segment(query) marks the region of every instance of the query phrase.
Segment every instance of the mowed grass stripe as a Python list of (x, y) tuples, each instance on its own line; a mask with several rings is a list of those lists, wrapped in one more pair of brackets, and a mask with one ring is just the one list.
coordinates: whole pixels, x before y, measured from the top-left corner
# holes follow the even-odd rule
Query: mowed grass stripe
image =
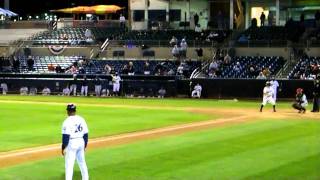
[[(29, 105), (22, 104), (6, 103), (4, 104), (0, 104), (1, 113), (0, 120), (0, 125), (1, 129), (0, 133), (0, 137), (3, 137), (0, 148), (0, 152), (24, 148), (52, 144), (61, 142), (61, 126), (66, 116), (65, 106), (59, 105), (27, 104)], [(159, 110), (141, 109), (121, 108), (101, 107), (79, 106), (78, 109), (78, 113), (86, 119), (90, 130), (90, 137), (92, 138), (144, 130), (199, 121), (213, 119), (216, 117), (212, 115), (211, 116), (175, 110)]]
[[(318, 170), (319, 161), (308, 161), (312, 157), (318, 157), (320, 152), (319, 131), (320, 129), (318, 121), (287, 121), (270, 120), (253, 122), (227, 127), (221, 127), (203, 131), (190, 133), (178, 136), (167, 137), (156, 140), (150, 140), (142, 142), (105, 149), (90, 151), (87, 154), (87, 158), (91, 179), (230, 179), (265, 178), (274, 179), (279, 174), (283, 174), (282, 178), (291, 179), (295, 177), (291, 170), (298, 168), (297, 162), (307, 166), (299, 169), (300, 177), (309, 178), (320, 178)], [(45, 172), (47, 179), (63, 179), (63, 159), (59, 158), (49, 160), (36, 162), (0, 170), (0, 176), (6, 179), (15, 179), (19, 177), (23, 179), (42, 179)], [(41, 174), (29, 174), (26, 172), (41, 172)], [(76, 177), (80, 177), (79, 172), (77, 172)]]
[[(87, 104), (100, 105), (137, 106), (143, 106), (153, 108), (159, 107), (162, 108), (174, 107), (179, 108), (183, 108), (187, 107), (192, 108), (202, 107), (217, 108), (231, 108), (229, 109), (238, 108), (255, 108), (259, 109), (261, 102), (260, 100), (256, 101), (230, 100), (223, 100), (201, 99), (190, 99), (168, 98), (164, 99), (152, 98), (140, 99), (136, 98), (132, 99), (128, 98), (107, 98), (85, 97), (77, 97), (55, 96), (21, 96), (9, 95), (7, 96), (0, 96), (0, 101), (34, 101), (52, 103), (71, 103), (69, 102)], [(277, 102), (277, 108), (291, 108), (291, 102)]]

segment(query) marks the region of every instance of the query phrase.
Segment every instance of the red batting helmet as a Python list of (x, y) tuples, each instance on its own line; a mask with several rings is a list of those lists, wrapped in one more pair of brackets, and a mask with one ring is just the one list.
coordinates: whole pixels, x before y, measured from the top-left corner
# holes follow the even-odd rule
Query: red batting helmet
[(298, 88), (296, 91), (297, 94), (301, 94), (303, 91), (303, 89), (302, 88)]

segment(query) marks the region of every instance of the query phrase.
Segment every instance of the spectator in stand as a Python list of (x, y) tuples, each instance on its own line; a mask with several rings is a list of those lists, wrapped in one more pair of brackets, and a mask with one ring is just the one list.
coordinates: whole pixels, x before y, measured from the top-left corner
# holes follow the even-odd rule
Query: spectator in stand
[(217, 17), (218, 30), (219, 29), (223, 29), (224, 27), (223, 23), (224, 25), (224, 17), (221, 11), (219, 11)]
[(143, 69), (143, 74), (146, 75), (151, 75), (151, 69), (150, 65), (148, 61), (145, 61)]
[(134, 66), (132, 61), (131, 60), (128, 64), (128, 75), (134, 75), (135, 73), (135, 71)]
[(179, 59), (180, 53), (180, 51), (177, 45), (174, 45), (174, 46), (171, 52), (172, 52), (172, 54), (175, 58)]
[(19, 59), (18, 59), (14, 56), (13, 55), (12, 61), (13, 67), (13, 71), (16, 72), (20, 72), (20, 68), (19, 70), (20, 66), (20, 62)]
[(85, 30), (85, 36), (86, 40), (92, 40), (93, 39), (91, 30), (88, 28)]
[(183, 75), (184, 71), (184, 63), (181, 62), (177, 69), (177, 75)]
[(186, 38), (183, 38), (180, 44), (180, 55), (184, 58), (186, 58), (187, 53), (187, 49), (188, 45), (185, 39)]
[(128, 66), (129, 65), (125, 64), (122, 69), (121, 72), (121, 74), (128, 74)]
[(166, 89), (165, 91), (164, 87), (161, 87), (158, 91), (158, 98), (164, 98), (166, 93)]
[(47, 69), (48, 67), (48, 71), (53, 72), (55, 71), (55, 66), (54, 68), (53, 64), (48, 64)]
[(81, 83), (81, 95), (83, 96), (87, 96), (88, 94), (88, 81), (86, 76), (84, 74), (84, 78)]
[(33, 56), (28, 56), (27, 62), (28, 70), (29, 71), (33, 71), (34, 69), (34, 61), (32, 57)]
[(266, 78), (263, 73), (262, 70), (257, 77), (256, 79), (266, 79)]
[(70, 81), (70, 93), (73, 93), (73, 97), (74, 96), (78, 95), (76, 94), (77, 92), (77, 86), (78, 82), (77, 78), (77, 74), (73, 74), (73, 80)]
[(55, 68), (56, 73), (63, 73), (64, 72), (60, 65), (58, 63), (57, 66)]
[(70, 96), (70, 90), (68, 86), (67, 86), (63, 89), (62, 96)]
[(264, 76), (268, 78), (271, 74), (270, 70), (268, 69), (270, 68), (263, 68), (263, 72)]
[(176, 45), (177, 45), (178, 41), (176, 37), (174, 36), (172, 36), (172, 38), (169, 43), (171, 47), (172, 45), (172, 47)]
[(273, 14), (270, 10), (269, 12), (268, 17), (268, 26), (272, 26), (273, 24), (273, 17), (274, 19)]
[(2, 90), (2, 94), (5, 95), (6, 95), (8, 91), (8, 87), (6, 83), (4, 82), (3, 81), (0, 85), (0, 87)]
[(95, 93), (97, 97), (100, 97), (101, 95), (102, 84), (101, 80), (99, 76), (96, 76), (95, 81), (94, 79), (95, 89)]
[(194, 22), (195, 26), (198, 26), (199, 24), (199, 15), (196, 13), (194, 16)]
[(125, 25), (126, 21), (125, 16), (122, 15), (124, 14), (120, 14), (120, 18), (119, 19), (120, 23), (120, 27), (124, 29), (126, 28), (126, 23)]
[(217, 71), (212, 70), (208, 72), (210, 73), (208, 74), (210, 78), (216, 78), (217, 77), (216, 72)]
[(62, 40), (67, 41), (68, 40), (68, 36), (69, 35), (65, 34), (62, 36)]
[(240, 73), (241, 69), (241, 67), (240, 62), (237, 62), (235, 66), (234, 64), (233, 71), (236, 73)]
[(227, 53), (224, 58), (223, 64), (225, 65), (229, 65), (231, 62), (231, 58), (229, 54)]
[(28, 87), (24, 86), (20, 88), (20, 95), (28, 95)]
[(110, 65), (106, 64), (104, 68), (104, 73), (108, 75), (111, 73), (112, 67)]
[(215, 32), (211, 31), (209, 35), (207, 37), (207, 41), (216, 41), (218, 38), (219, 34)]
[(203, 49), (200, 47), (195, 50), (197, 54), (198, 60), (203, 60)]
[(200, 25), (199, 24), (195, 26), (195, 32), (197, 33), (201, 33), (202, 31), (202, 29)]
[(42, 95), (46, 96), (51, 94), (51, 90), (49, 88), (45, 86), (43, 90), (42, 91)]
[(249, 77), (252, 78), (256, 77), (257, 76), (255, 68), (252, 64), (249, 68)]
[(212, 71), (218, 71), (219, 67), (219, 65), (217, 61), (217, 60), (214, 59), (210, 64), (209, 67), (209, 72)]
[(266, 17), (264, 13), (265, 12), (262, 12), (260, 17), (261, 25), (262, 26), (266, 25), (265, 24), (265, 21)]

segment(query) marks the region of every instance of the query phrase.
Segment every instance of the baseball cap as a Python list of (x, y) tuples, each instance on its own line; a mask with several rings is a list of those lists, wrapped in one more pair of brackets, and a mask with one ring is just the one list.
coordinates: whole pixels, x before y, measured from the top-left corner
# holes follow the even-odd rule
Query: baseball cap
[(72, 103), (70, 103), (69, 105), (68, 103), (66, 110), (69, 111), (76, 111), (76, 105)]

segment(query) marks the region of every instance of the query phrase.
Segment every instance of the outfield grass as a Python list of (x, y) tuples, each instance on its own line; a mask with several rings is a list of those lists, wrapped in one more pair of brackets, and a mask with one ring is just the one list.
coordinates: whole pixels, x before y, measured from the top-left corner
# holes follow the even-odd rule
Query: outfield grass
[[(0, 119), (0, 133), (1, 141), (0, 152), (22, 148), (31, 147), (62, 142), (61, 141), (61, 128), (63, 120), (66, 118), (65, 103), (52, 105), (48, 104), (30, 104), (8, 103), (0, 103), (1, 114)], [(167, 126), (210, 119), (215, 118), (213, 116), (204, 115), (175, 110), (142, 109), (105, 107), (95, 107), (88, 105), (78, 105), (78, 113), (86, 119), (90, 130), (90, 138), (118, 134)], [(46, 101), (48, 100), (46, 97), (24, 97), (34, 101), (39, 99)], [(98, 99), (92, 99), (90, 103)], [(49, 98), (49, 100), (53, 100), (53, 98)]]
[[(144, 99), (117, 98), (106, 98), (84, 97), (76, 97), (54, 96), (49, 96), (45, 97), (41, 96), (15, 96), (9, 95), (7, 96), (0, 96), (0, 100), (30, 101), (45, 102), (54, 102), (67, 103), (71, 102), (76, 103), (92, 104), (115, 105), (149, 106), (152, 107), (197, 107), (220, 108), (255, 108), (259, 109), (261, 103), (260, 101), (228, 100), (223, 100), (201, 99), (176, 99), (178, 98), (170, 99), (160, 99), (156, 98)], [(291, 103), (285, 102), (277, 102), (278, 108), (291, 108)]]
[[(250, 122), (225, 127), (221, 127), (208, 130), (189, 133), (177, 136), (164, 137), (159, 139), (145, 141), (103, 149), (88, 151), (86, 156), (91, 178), (95, 180), (114, 179), (320, 179), (320, 168), (320, 125), (318, 120), (303, 120), (299, 119), (266, 120)], [(14, 179), (30, 179), (35, 180), (46, 179), (55, 180), (64, 178), (64, 162), (62, 157), (47, 160), (29, 163), (13, 167), (0, 170), (0, 177), (5, 180)], [(80, 179), (79, 171), (77, 168), (75, 176)]]

